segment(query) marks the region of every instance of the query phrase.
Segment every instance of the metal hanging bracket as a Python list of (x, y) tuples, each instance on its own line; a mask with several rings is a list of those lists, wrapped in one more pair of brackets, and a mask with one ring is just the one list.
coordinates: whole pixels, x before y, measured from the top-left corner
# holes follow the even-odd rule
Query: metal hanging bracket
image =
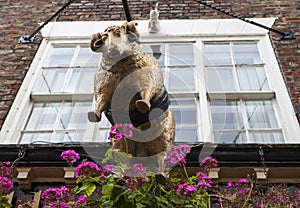
[(131, 22), (132, 20), (132, 19), (129, 7), (128, 2), (127, 0), (122, 0), (123, 6), (125, 13), (127, 22)]
[(20, 38), (18, 42), (20, 44), (33, 43), (35, 39), (35, 35), (47, 24), (53, 19), (57, 16), (73, 2), (76, 0), (68, 0), (68, 2), (67, 2), (53, 15), (40, 26), (31, 34), (29, 35), (25, 35)]
[(195, 1), (208, 7), (215, 10), (220, 12), (224, 14), (243, 21), (257, 26), (268, 30), (273, 32), (279, 34), (281, 38), (281, 40), (295, 39), (296, 38), (294, 32), (283, 32), (266, 26), (256, 22), (252, 21), (249, 20), (239, 15), (237, 15), (231, 12), (227, 12), (223, 9), (219, 7), (215, 6), (212, 5), (212, 3), (208, 3), (203, 0), (195, 0)]

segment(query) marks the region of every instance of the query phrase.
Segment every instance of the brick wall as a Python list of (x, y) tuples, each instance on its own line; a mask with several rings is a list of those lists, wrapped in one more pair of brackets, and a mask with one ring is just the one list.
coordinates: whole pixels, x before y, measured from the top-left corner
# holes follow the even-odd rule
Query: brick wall
[[(19, 38), (24, 35), (29, 34), (35, 30), (40, 22), (44, 21), (57, 11), (61, 7), (65, 1), (52, 2), (48, 0), (29, 0), (25, 1), (15, 0), (0, 0), (0, 99), (0, 129), (12, 104), (24, 77), (37, 50), (41, 39), (38, 35), (34, 44), (21, 45), (17, 43)], [(295, 107), (300, 106), (300, 36), (300, 0), (232, 0), (228, 1), (220, 0), (208, 0), (215, 5), (219, 6), (227, 11), (233, 12), (248, 17), (278, 17), (274, 28), (283, 31), (295, 31), (297, 39), (292, 40), (281, 41), (277, 34), (271, 33), (272, 42), (286, 82), (290, 93), (291, 99)], [(86, 21), (125, 20), (125, 17), (122, 5), (121, 0), (75, 0), (57, 19), (57, 21)], [(200, 4), (193, 0), (165, 0), (159, 1), (160, 19), (192, 19), (229, 18)], [(137, 20), (148, 19), (150, 8), (154, 6), (156, 1), (148, 0), (128, 0), (133, 19)]]

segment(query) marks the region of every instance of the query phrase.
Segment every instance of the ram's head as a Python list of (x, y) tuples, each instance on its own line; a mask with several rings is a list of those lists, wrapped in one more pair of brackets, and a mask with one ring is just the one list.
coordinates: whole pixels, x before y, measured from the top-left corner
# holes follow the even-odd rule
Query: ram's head
[(134, 42), (138, 42), (139, 36), (139, 34), (135, 26), (138, 25), (134, 22), (127, 22), (120, 26), (114, 26), (108, 27), (104, 32), (96, 33), (98, 34), (93, 34), (92, 39), (90, 45), (91, 49), (95, 52), (102, 52), (104, 57), (112, 58), (116, 58), (122, 56), (126, 54), (132, 50), (132, 48), (131, 44)]

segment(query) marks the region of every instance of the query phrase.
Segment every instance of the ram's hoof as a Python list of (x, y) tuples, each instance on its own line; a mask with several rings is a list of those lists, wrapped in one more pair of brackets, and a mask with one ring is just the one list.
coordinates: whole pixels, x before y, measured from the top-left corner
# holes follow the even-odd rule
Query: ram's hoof
[(150, 102), (143, 100), (137, 100), (136, 102), (136, 106), (139, 112), (141, 113), (145, 113), (149, 111), (150, 111), (151, 106), (150, 103)]
[(88, 120), (91, 122), (99, 122), (101, 119), (101, 114), (99, 117), (94, 111), (90, 111), (89, 113), (88, 111)]

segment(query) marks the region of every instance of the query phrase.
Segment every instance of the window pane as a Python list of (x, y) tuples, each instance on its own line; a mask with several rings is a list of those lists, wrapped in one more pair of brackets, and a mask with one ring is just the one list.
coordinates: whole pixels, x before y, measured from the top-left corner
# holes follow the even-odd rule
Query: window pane
[(109, 130), (104, 129), (100, 129), (102, 130), (98, 130), (96, 133), (96, 137), (95, 135), (94, 138), (93, 142), (106, 142), (110, 141), (108, 139), (109, 134)]
[(51, 137), (52, 133), (23, 133), (20, 141), (21, 144), (30, 144), (30, 143), (39, 141), (50, 142)]
[(198, 133), (197, 128), (177, 128), (175, 134), (175, 141), (178, 142), (191, 142), (189, 143), (197, 142), (198, 140)]
[(234, 52), (235, 60), (236, 64), (258, 64), (262, 63), (257, 46), (257, 44), (234, 44)]
[(54, 128), (54, 124), (60, 107), (60, 103), (35, 103), (28, 122), (26, 126), (25, 130), (51, 130)]
[(154, 57), (159, 64), (161, 66), (165, 66), (165, 46), (163, 45), (149, 45), (143, 44), (142, 46), (145, 51), (151, 56)]
[(91, 49), (86, 47), (81, 47), (83, 48), (80, 48), (78, 55), (75, 61), (74, 66), (83, 66), (83, 67), (87, 66), (91, 66), (95, 67), (98, 66), (99, 63), (101, 58), (102, 53), (93, 53)]
[(57, 142), (73, 143), (77, 143), (81, 142), (84, 136), (84, 131), (80, 131), (76, 132), (58, 132), (55, 134), (54, 141), (52, 142), (59, 143)]
[(75, 93), (93, 93), (94, 89), (94, 84), (93, 86), (94, 79), (94, 75), (96, 71), (96, 69), (81, 69), (75, 68), (77, 69), (74, 69), (70, 78), (69, 82), (67, 86), (66, 92)]
[(194, 58), (193, 45), (191, 44), (180, 44), (176, 45), (170, 45), (170, 66), (174, 66), (189, 65), (193, 65), (194, 63)]
[(246, 91), (268, 91), (269, 89), (268, 83), (264, 68), (262, 67), (254, 67), (256, 68), (250, 67), (251, 68), (246, 67), (238, 68), (238, 70), (239, 82), (241, 90)]
[(182, 99), (171, 99), (171, 105), (170, 107), (172, 111), (175, 118), (175, 121), (177, 125), (182, 124), (197, 124), (197, 112), (196, 103), (195, 99), (188, 98), (184, 99), (180, 98)]
[(71, 47), (67, 48), (53, 48), (52, 49), (48, 58), (45, 65), (43, 66), (48, 67), (66, 67), (70, 66), (71, 61), (73, 57), (73, 55), (75, 51), (75, 47)]
[(61, 118), (59, 121), (59, 125), (58, 129), (85, 129), (88, 121), (87, 118), (87, 113), (92, 107), (92, 102), (74, 102), (72, 103), (65, 103), (63, 109)]
[(245, 143), (247, 142), (246, 135), (244, 132), (216, 132), (218, 133), (214, 133), (214, 139), (216, 143)]
[(211, 104), (212, 121), (213, 125), (213, 129), (218, 130), (241, 129), (245, 128), (243, 127), (242, 117), (240, 103), (239, 101), (212, 101)]
[(282, 133), (283, 132), (277, 131), (270, 131), (264, 132), (266, 131), (263, 131), (259, 132), (251, 132), (250, 135), (250, 143), (284, 143), (284, 139)]
[(227, 65), (232, 64), (231, 57), (230, 47), (229, 44), (205, 44), (204, 47), (204, 53), (205, 51), (204, 57), (205, 61), (205, 65), (209, 66), (214, 65)]
[(236, 91), (237, 87), (236, 88), (236, 83), (234, 77), (233, 69), (230, 67), (213, 67), (215, 68), (209, 67), (206, 71), (206, 80), (207, 86), (209, 91)]
[(196, 90), (195, 82), (195, 78), (193, 69), (189, 68), (177, 68), (175, 69), (170, 69), (169, 86), (168, 90), (172, 92), (192, 92)]
[(246, 103), (247, 115), (250, 128), (278, 128), (274, 111), (271, 101), (247, 101)]
[(34, 89), (34, 92), (43, 93), (53, 93), (62, 92), (62, 88), (67, 72), (67, 70), (65, 69), (46, 69), (48, 70), (43, 70), (38, 79), (38, 81)]

